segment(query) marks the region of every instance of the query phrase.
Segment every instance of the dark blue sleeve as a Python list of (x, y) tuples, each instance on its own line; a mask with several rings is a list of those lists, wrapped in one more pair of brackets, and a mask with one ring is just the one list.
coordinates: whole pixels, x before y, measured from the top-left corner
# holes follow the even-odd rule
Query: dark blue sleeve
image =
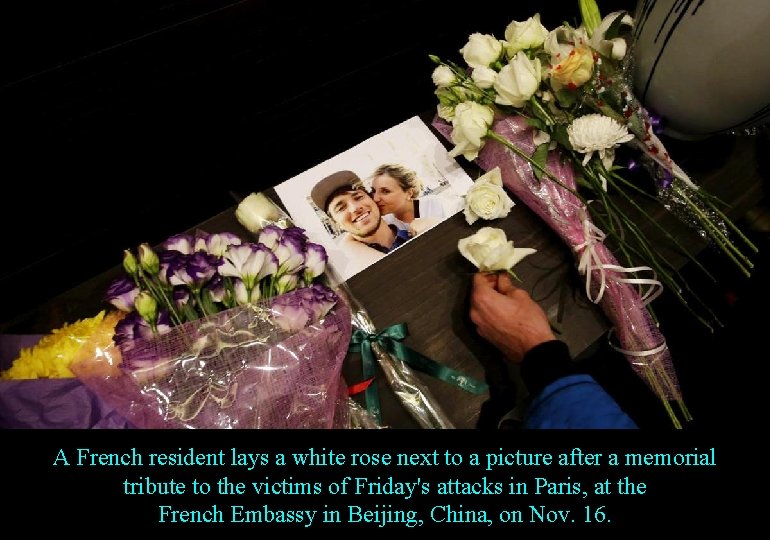
[(577, 428), (582, 429), (610, 429), (637, 428), (636, 424), (620, 408), (615, 401), (591, 376), (584, 374), (575, 374), (566, 344), (557, 339), (537, 346), (527, 353), (522, 362), (521, 371), (525, 384), (534, 398), (528, 409), (523, 425), (524, 428), (559, 429)]
[(563, 377), (550, 384), (535, 397), (528, 410), (523, 427), (533, 429), (633, 429), (637, 427), (631, 418), (623, 412), (611, 396), (589, 375), (581, 374)]

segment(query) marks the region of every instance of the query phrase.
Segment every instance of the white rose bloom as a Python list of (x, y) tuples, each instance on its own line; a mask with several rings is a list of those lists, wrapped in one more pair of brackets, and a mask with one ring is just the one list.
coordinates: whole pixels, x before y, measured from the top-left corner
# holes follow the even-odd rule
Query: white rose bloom
[(548, 35), (548, 30), (540, 23), (540, 16), (539, 13), (523, 22), (512, 21), (505, 30), (506, 47), (506, 51), (509, 58), (512, 58), (518, 51), (534, 48), (541, 46)]
[(477, 157), (479, 150), (484, 146), (484, 140), (495, 115), (491, 108), (471, 101), (467, 101), (456, 105), (453, 120), (453, 130), (451, 136), (453, 143), (457, 146), (448, 154), (453, 157), (461, 154), (470, 161)]
[(435, 85), (440, 88), (446, 87), (450, 86), (456, 82), (456, 78), (454, 73), (449, 67), (444, 65), (440, 65), (433, 71), (432, 75), (432, 79)]
[(503, 188), (503, 184), (499, 167), (496, 167), (478, 178), (467, 192), (465, 198), (466, 205), (464, 211), (465, 218), (468, 224), (472, 224), (479, 219), (495, 219), (504, 217), (508, 215), (514, 204)]
[(468, 65), (473, 68), (484, 67), (488, 67), (493, 63), (498, 60), (501, 55), (503, 47), (502, 43), (495, 37), (487, 34), (475, 33), (469, 37), (469, 40), (460, 52)]
[(487, 89), (492, 87), (497, 77), (497, 72), (491, 68), (485, 67), (474, 68), (471, 76), (475, 84), (482, 89)]
[(497, 93), (496, 103), (503, 105), (511, 105), (518, 108), (522, 108), (539, 87), (541, 80), (541, 68), (539, 59), (530, 60), (524, 52), (519, 52), (514, 57), (499, 73), (495, 82), (494, 87)]
[(458, 248), (461, 254), (482, 272), (506, 271), (511, 269), (526, 256), (536, 253), (536, 250), (529, 248), (515, 248), (512, 241), (508, 241), (504, 230), (488, 227), (482, 227), (478, 232), (471, 236), (458, 241)]
[(277, 221), (283, 217), (283, 212), (267, 197), (261, 193), (253, 193), (241, 201), (236, 210), (236, 216), (238, 220), (246, 229), (255, 234), (259, 232), (266, 224)]
[(576, 119), (568, 126), (567, 131), (570, 143), (576, 151), (585, 154), (583, 165), (587, 164), (596, 150), (606, 169), (610, 167), (614, 158), (614, 148), (633, 139), (634, 135), (629, 133), (627, 127), (621, 124), (612, 118), (599, 114), (589, 114)]

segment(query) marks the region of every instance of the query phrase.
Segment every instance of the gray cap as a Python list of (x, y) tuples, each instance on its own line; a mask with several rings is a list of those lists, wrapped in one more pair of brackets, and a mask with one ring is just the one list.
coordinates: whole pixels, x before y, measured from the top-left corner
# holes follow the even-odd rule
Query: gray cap
[(327, 201), (333, 193), (341, 188), (348, 187), (350, 191), (360, 189), (364, 189), (361, 180), (354, 172), (345, 170), (336, 172), (320, 180), (311, 190), (311, 198), (318, 208), (326, 212)]

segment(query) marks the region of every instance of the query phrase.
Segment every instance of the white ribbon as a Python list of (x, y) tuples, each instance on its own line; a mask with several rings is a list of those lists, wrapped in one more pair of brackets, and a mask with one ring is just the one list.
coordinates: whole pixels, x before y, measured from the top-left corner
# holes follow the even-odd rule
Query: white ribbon
[(627, 350), (615, 345), (612, 341), (612, 336), (615, 330), (613, 327), (608, 334), (608, 341), (610, 346), (616, 351), (624, 355), (640, 359), (630, 362), (634, 365), (641, 366), (647, 366), (648, 362), (641, 360), (646, 357), (655, 355), (662, 352), (667, 349), (667, 344), (665, 340), (657, 346), (651, 349), (640, 351)]
[[(585, 282), (586, 294), (591, 302), (598, 304), (603, 297), (606, 287), (606, 281), (608, 277), (613, 282), (647, 286), (646, 290), (641, 294), (641, 300), (645, 306), (651, 302), (661, 294), (663, 289), (661, 282), (657, 280), (657, 274), (653, 269), (647, 266), (640, 266), (628, 268), (617, 265), (602, 263), (596, 248), (597, 244), (602, 244), (607, 235), (593, 223), (588, 214), (585, 207), (580, 207), (579, 216), (582, 222), (585, 241), (574, 247), (576, 254), (581, 252), (577, 271), (585, 275)], [(599, 288), (595, 298), (591, 294), (592, 270), (598, 270), (600, 278)], [(652, 273), (652, 278), (622, 278), (618, 274), (630, 274), (647, 271)], [(609, 277), (606, 271), (610, 272)]]

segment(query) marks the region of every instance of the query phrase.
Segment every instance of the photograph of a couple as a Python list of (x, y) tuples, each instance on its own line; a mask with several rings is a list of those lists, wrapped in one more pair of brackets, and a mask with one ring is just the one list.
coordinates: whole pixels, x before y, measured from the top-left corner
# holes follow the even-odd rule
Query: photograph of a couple
[(372, 265), (410, 240), (463, 209), (463, 197), (473, 182), (423, 122), (415, 117), (379, 134), (277, 186), (276, 191), (297, 225), (305, 229), (309, 236), (326, 248), (330, 261), (342, 279), (347, 279)]

